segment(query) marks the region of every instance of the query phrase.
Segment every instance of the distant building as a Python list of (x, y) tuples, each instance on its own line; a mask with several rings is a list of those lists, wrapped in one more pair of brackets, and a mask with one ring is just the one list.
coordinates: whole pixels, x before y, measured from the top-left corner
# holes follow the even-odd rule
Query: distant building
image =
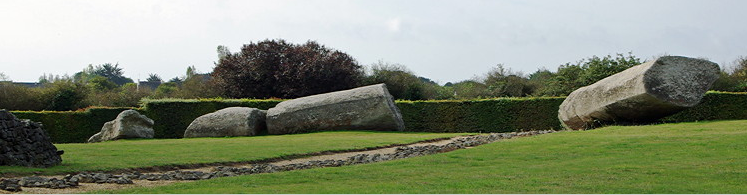
[(43, 84), (36, 82), (12, 82), (12, 84), (26, 87), (31, 88), (35, 88), (42, 87), (43, 85)]
[(163, 83), (160, 81), (139, 81), (137, 87), (138, 90), (143, 89), (147, 89), (154, 90)]

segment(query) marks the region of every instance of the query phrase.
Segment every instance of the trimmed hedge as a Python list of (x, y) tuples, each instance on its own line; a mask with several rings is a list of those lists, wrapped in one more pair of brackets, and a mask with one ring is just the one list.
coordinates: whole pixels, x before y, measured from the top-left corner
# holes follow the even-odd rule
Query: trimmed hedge
[(24, 119), (29, 119), (35, 122), (40, 122), (43, 126), (43, 128), (51, 138), (53, 143), (81, 143), (86, 142), (89, 137), (96, 133), (101, 131), (103, 124), (114, 119), (122, 111), (135, 108), (109, 108), (96, 107), (89, 108), (84, 111), (11, 111), (17, 118)]
[(669, 123), (676, 122), (689, 122), (709, 120), (734, 120), (747, 119), (747, 93), (743, 92), (708, 92), (700, 103), (694, 107), (664, 118), (659, 121)]
[(397, 101), (396, 105), (400, 108), (407, 131), (442, 132), (507, 132), (521, 130), (560, 129), (561, 127), (557, 117), (557, 111), (564, 98), (502, 98), (496, 99), (457, 101)]
[[(505, 132), (523, 130), (552, 129), (561, 129), (557, 115), (558, 107), (565, 98), (559, 97), (541, 98), (505, 98), (478, 100), (410, 101), (396, 101), (404, 120), (407, 131), (436, 132)], [(144, 107), (137, 110), (155, 121), (155, 138), (181, 138), (188, 125), (199, 116), (228, 107), (239, 106), (269, 109), (284, 100), (216, 99), (182, 100), (178, 99), (165, 99), (161, 100), (144, 100)], [(19, 118), (30, 119), (37, 122), (41, 122), (55, 143), (77, 143), (84, 142), (92, 135), (99, 132), (104, 123), (113, 119), (122, 111), (131, 108), (91, 108), (85, 111), (70, 111), (64, 112), (46, 111), (42, 112), (26, 111), (12, 111)], [(668, 117), (663, 118), (658, 122), (686, 122), (708, 120), (726, 120), (747, 119), (747, 93), (708, 92), (699, 105)]]

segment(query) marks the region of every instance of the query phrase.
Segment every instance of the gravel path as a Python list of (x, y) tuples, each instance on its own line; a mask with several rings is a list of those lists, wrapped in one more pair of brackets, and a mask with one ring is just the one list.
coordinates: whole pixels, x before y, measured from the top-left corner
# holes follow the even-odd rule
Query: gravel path
[[(11, 193), (56, 194), (82, 193), (99, 190), (109, 190), (142, 187), (160, 186), (182, 182), (190, 182), (196, 180), (251, 174), (266, 173), (324, 167), (333, 167), (369, 163), (427, 155), (472, 147), (504, 139), (551, 133), (556, 131), (550, 130), (546, 131), (535, 131), (507, 133), (500, 133), (453, 137), (449, 139), (434, 142), (410, 144), (405, 146), (398, 146), (355, 152), (348, 152), (314, 156), (259, 164), (239, 164), (231, 166), (217, 166), (161, 172), (135, 173), (116, 175), (101, 173), (83, 173), (75, 175), (64, 175), (35, 177), (38, 178), (49, 179), (54, 178), (59, 183), (65, 183), (71, 186), (64, 186), (60, 189), (52, 189), (57, 187), (22, 187), (22, 191), (12, 192), (4, 190), (0, 185), (0, 194)], [(20, 180), (25, 179), (28, 186), (29, 177), (23, 178), (10, 178)], [(16, 182), (23, 185), (24, 181)]]

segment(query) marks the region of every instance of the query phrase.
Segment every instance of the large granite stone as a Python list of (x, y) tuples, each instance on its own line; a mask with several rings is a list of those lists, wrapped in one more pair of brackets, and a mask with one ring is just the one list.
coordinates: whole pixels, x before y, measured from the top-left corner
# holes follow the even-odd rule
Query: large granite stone
[(253, 136), (258, 134), (266, 129), (265, 119), (266, 111), (254, 108), (240, 107), (229, 107), (218, 111), (201, 116), (194, 120), (187, 128), (184, 135), (185, 138), (198, 137), (214, 137), (237, 136)]
[(89, 143), (106, 141), (119, 139), (142, 138), (153, 138), (154, 134), (153, 125), (154, 125), (154, 121), (134, 110), (125, 110), (118, 115), (115, 119), (104, 124), (101, 131), (88, 139)]
[(328, 93), (309, 96), (282, 102), (267, 111), (267, 125), (269, 134), (287, 134), (327, 130), (376, 130), (399, 131), (404, 130), (404, 123), (400, 113), (387, 89), (385, 84), (378, 84), (353, 89)]
[(11, 113), (5, 110), (0, 110), (0, 165), (4, 166), (8, 165), (15, 166), (42, 167), (48, 167), (60, 164), (62, 160), (60, 156), (63, 151), (58, 151), (56, 147), (51, 143), (51, 139), (42, 128), (41, 124), (27, 120), (19, 120)]
[(648, 122), (673, 114), (689, 107), (697, 105), (719, 75), (719, 66), (715, 63), (705, 60), (676, 56), (665, 56), (631, 68), (603, 79), (591, 85), (580, 88), (570, 94), (559, 107), (559, 118), (565, 127), (572, 129), (589, 129), (608, 124), (636, 124)]

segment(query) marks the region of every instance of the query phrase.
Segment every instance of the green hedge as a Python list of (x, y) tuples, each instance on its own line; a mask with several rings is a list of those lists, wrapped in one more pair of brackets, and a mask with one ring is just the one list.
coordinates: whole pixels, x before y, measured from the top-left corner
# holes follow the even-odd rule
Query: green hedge
[(113, 120), (122, 111), (134, 108), (90, 108), (84, 111), (44, 111), (40, 112), (36, 111), (11, 111), (17, 118), (24, 119), (29, 119), (32, 121), (39, 122), (43, 125), (43, 129), (48, 133), (54, 143), (79, 143), (86, 142), (89, 137), (100, 131), (104, 123)]
[[(407, 131), (438, 132), (505, 132), (521, 130), (546, 129), (561, 129), (560, 123), (557, 118), (557, 111), (564, 98), (499, 98), (494, 99), (458, 101), (454, 100), (442, 101), (396, 101), (396, 105), (400, 108)], [(282, 100), (216, 99), (186, 100), (170, 99), (162, 100), (145, 100), (143, 108), (136, 109), (155, 121), (155, 138), (180, 138), (188, 125), (197, 117), (227, 107), (238, 106), (268, 109), (283, 101)], [(41, 122), (55, 143), (74, 143), (85, 142), (87, 138), (99, 131), (105, 122), (113, 120), (118, 113), (129, 108), (92, 108), (85, 111), (53, 112), (12, 111), (17, 117)], [(684, 122), (708, 120), (724, 120), (747, 119), (747, 93), (708, 92), (701, 103), (694, 107), (660, 120), (660, 122)]]
[(501, 98), (499, 99), (456, 101), (397, 101), (397, 105), (400, 109), (407, 131), (444, 132), (505, 132), (521, 130), (556, 129), (561, 129), (560, 124), (557, 118), (557, 111), (564, 98)]
[(747, 93), (741, 92), (708, 92), (704, 97), (700, 104), (696, 105), (696, 106), (675, 114), (664, 118), (659, 121), (669, 123), (676, 122), (688, 122), (710, 120), (732, 120), (747, 119)]

